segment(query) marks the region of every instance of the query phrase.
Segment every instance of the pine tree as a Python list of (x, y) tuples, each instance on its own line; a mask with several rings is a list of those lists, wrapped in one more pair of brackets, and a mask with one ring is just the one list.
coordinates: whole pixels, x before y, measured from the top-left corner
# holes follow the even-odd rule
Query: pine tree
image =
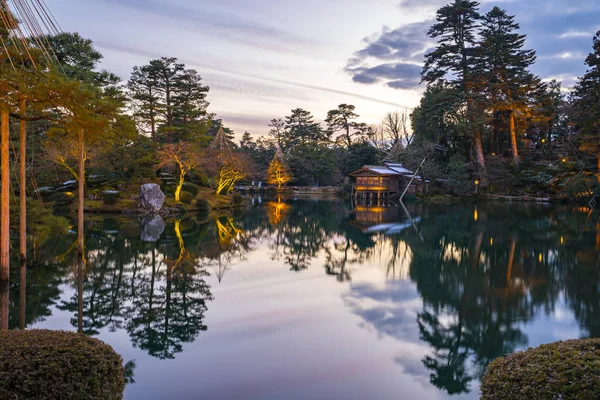
[(135, 66), (127, 85), (132, 101), (132, 106), (134, 118), (138, 121), (138, 126), (148, 128), (153, 142), (158, 142), (157, 131), (158, 125), (163, 122), (161, 118), (162, 110), (162, 106), (161, 99), (158, 87), (159, 83), (155, 71), (148, 66)]
[(574, 108), (575, 112), (576, 126), (579, 132), (579, 139), (580, 150), (593, 154), (597, 157), (598, 179), (600, 183), (600, 31), (598, 31), (593, 40), (593, 52), (588, 55), (585, 62), (589, 68), (582, 78), (580, 78), (574, 90)]
[(340, 138), (344, 143), (348, 149), (352, 146), (352, 138), (351, 129), (353, 125), (352, 121), (359, 117), (359, 115), (355, 113), (355, 106), (347, 104), (340, 104), (337, 109), (329, 111), (325, 121), (328, 126), (328, 130), (333, 133), (340, 131), (343, 131), (345, 136)]
[(478, 84), (477, 69), (477, 42), (476, 38), (478, 23), (481, 19), (478, 9), (479, 3), (469, 0), (454, 0), (454, 2), (439, 9), (436, 16), (437, 23), (433, 25), (428, 33), (429, 37), (439, 40), (436, 49), (426, 55), (425, 65), (421, 75), (422, 81), (430, 85), (440, 81), (444, 81), (461, 92), (467, 109), (466, 122), (468, 133), (472, 141), (480, 171), (482, 185), (487, 185), (487, 172), (480, 130), (478, 126), (475, 100), (476, 92), (475, 88)]
[(516, 33), (520, 28), (519, 24), (514, 21), (514, 16), (507, 15), (506, 11), (495, 7), (483, 17), (479, 55), (479, 65), (485, 84), (483, 88), (487, 95), (492, 107), (492, 116), (496, 116), (498, 112), (508, 114), (511, 147), (514, 164), (519, 165), (519, 159), (515, 119), (518, 112), (525, 114), (528, 106), (528, 100), (533, 92), (539, 85), (539, 79), (535, 77), (527, 70), (534, 63), (536, 58), (535, 51), (522, 49), (525, 43), (526, 35)]
[(268, 168), (267, 173), (267, 183), (277, 185), (278, 190), (292, 180), (292, 176), (285, 162), (284, 156), (280, 147), (276, 153)]

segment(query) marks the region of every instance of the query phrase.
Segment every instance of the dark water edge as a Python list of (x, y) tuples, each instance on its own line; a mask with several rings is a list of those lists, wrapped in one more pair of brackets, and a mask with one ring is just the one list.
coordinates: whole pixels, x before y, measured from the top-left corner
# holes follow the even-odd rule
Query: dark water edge
[(543, 204), (410, 204), (406, 207), (353, 205), (342, 199), (309, 199), (298, 197), (269, 200), (257, 197), (245, 215), (206, 219), (206, 215), (168, 221), (153, 243), (138, 218), (93, 217), (86, 221), (86, 260), (81, 277), (73, 249), (76, 233), (54, 238), (39, 249), (32, 266), (12, 271), (9, 293), (9, 328), (18, 327), (78, 330), (108, 342), (124, 357), (133, 380), (126, 389), (127, 399), (195, 398), (222, 399), (334, 398), (363, 399), (478, 398), (478, 383), (488, 364), (498, 356), (551, 341), (582, 337), (600, 337), (600, 221), (587, 207)]

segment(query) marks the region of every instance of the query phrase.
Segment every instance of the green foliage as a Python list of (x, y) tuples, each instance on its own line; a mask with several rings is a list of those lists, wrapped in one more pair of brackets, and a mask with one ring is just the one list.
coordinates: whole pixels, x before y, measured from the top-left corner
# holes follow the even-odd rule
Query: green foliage
[(464, 195), (473, 191), (472, 185), (468, 171), (465, 157), (461, 154), (457, 153), (452, 156), (448, 165), (448, 177), (450, 188), (457, 194)]
[(593, 194), (597, 186), (597, 182), (596, 177), (582, 174), (576, 174), (563, 179), (558, 185), (559, 189), (558, 192), (558, 196), (567, 199), (589, 199)]
[(191, 204), (195, 196), (191, 193), (187, 191), (184, 191), (180, 192), (180, 201), (186, 204)]
[(195, 197), (199, 194), (200, 190), (200, 187), (197, 185), (193, 183), (189, 182), (184, 182), (182, 186), (182, 191), (188, 192), (190, 193)]
[[(27, 199), (27, 235), (32, 241), (38, 245), (42, 244), (52, 237), (61, 237), (67, 234), (69, 227), (69, 221), (63, 217), (59, 216), (53, 214), (52, 209), (45, 207), (43, 203), (37, 200)], [(19, 228), (19, 222), (18, 218), (12, 218), (10, 229), (17, 232)], [(18, 204), (14, 202), (11, 206), (11, 215), (18, 215)]]
[(104, 190), (102, 194), (102, 202), (106, 205), (113, 205), (117, 204), (120, 198), (120, 192), (115, 190)]
[(123, 374), (122, 358), (109, 346), (99, 340), (77, 333), (59, 331), (30, 330), (26, 331), (0, 331), (0, 340), (3, 344), (0, 348), (0, 399), (34, 399), (38, 400), (63, 399), (81, 400), (94, 399), (116, 400), (122, 398), (125, 384)]
[(54, 203), (55, 206), (66, 206), (72, 204), (76, 201), (76, 197), (74, 193), (70, 192), (59, 192), (50, 196), (49, 200)]
[(589, 399), (596, 398), (600, 390), (600, 339), (586, 339), (584, 340), (573, 340), (548, 344), (522, 352), (515, 353), (503, 358), (499, 358), (490, 364), (482, 380), (482, 400), (506, 400)]

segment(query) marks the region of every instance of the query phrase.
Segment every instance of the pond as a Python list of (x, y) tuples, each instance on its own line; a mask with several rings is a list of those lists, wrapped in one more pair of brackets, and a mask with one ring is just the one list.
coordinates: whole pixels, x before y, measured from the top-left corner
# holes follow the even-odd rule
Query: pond
[(54, 238), (39, 250), (31, 267), (11, 271), (9, 322), (11, 329), (30, 328), (81, 330), (110, 344), (124, 358), (130, 380), (125, 393), (125, 399), (447, 399), (476, 399), (479, 395), (479, 381), (487, 365), (498, 356), (555, 340), (600, 336), (600, 226), (598, 215), (583, 207), (515, 204), (430, 205), (386, 206), (352, 206), (349, 201), (283, 198), (269, 201), (257, 198), (243, 216), (214, 218), (194, 216), (181, 220), (141, 227), (138, 219), (90, 217), (86, 222), (86, 261), (78, 264), (74, 252), (75, 235)]

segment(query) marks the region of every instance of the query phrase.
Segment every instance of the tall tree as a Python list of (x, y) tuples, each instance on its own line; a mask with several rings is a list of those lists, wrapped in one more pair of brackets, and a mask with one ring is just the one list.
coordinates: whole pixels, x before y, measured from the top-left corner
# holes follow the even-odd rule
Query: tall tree
[(351, 131), (353, 127), (353, 122), (351, 122), (360, 116), (355, 113), (355, 106), (347, 104), (340, 104), (337, 109), (329, 111), (325, 120), (328, 126), (328, 130), (333, 133), (340, 131), (344, 132), (344, 135), (340, 139), (346, 146), (348, 150), (353, 143)]
[(482, 185), (488, 185), (487, 171), (480, 128), (477, 118), (475, 97), (476, 93), (475, 88), (478, 82), (477, 71), (477, 32), (478, 24), (481, 19), (478, 9), (479, 3), (471, 0), (454, 0), (454, 2), (439, 9), (436, 16), (437, 21), (428, 32), (428, 36), (438, 40), (438, 45), (433, 51), (427, 54), (422, 76), (422, 81), (432, 84), (441, 80), (458, 89), (462, 94), (467, 109), (466, 122), (467, 132), (471, 138), (481, 176)]
[(133, 115), (142, 131), (149, 129), (150, 136), (155, 143), (158, 140), (157, 133), (157, 127), (161, 122), (162, 106), (161, 99), (158, 87), (158, 77), (153, 69), (147, 66), (135, 66), (129, 81), (127, 85), (132, 102)]
[(576, 124), (580, 134), (579, 144), (582, 151), (592, 154), (597, 158), (598, 180), (600, 183), (600, 31), (598, 31), (593, 40), (593, 50), (587, 57), (585, 62), (588, 67), (587, 72), (580, 79), (576, 85), (574, 91), (574, 105)]
[(519, 24), (514, 21), (514, 16), (510, 16), (503, 10), (498, 7), (495, 7), (484, 16), (482, 21), (481, 38), (479, 58), (481, 70), (486, 82), (484, 90), (488, 93), (492, 108), (492, 116), (499, 112), (504, 112), (508, 114), (511, 149), (514, 163), (519, 166), (519, 156), (517, 144), (516, 119), (515, 114), (527, 108), (527, 101), (539, 81), (527, 70), (536, 60), (535, 51), (523, 49), (527, 35), (516, 33), (520, 28)]
[(274, 138), (279, 146), (283, 145), (282, 144), (282, 137), (284, 136), (285, 130), (285, 122), (280, 118), (276, 118), (278, 119), (273, 119), (269, 122), (268, 126), (271, 128), (269, 132), (269, 135)]

